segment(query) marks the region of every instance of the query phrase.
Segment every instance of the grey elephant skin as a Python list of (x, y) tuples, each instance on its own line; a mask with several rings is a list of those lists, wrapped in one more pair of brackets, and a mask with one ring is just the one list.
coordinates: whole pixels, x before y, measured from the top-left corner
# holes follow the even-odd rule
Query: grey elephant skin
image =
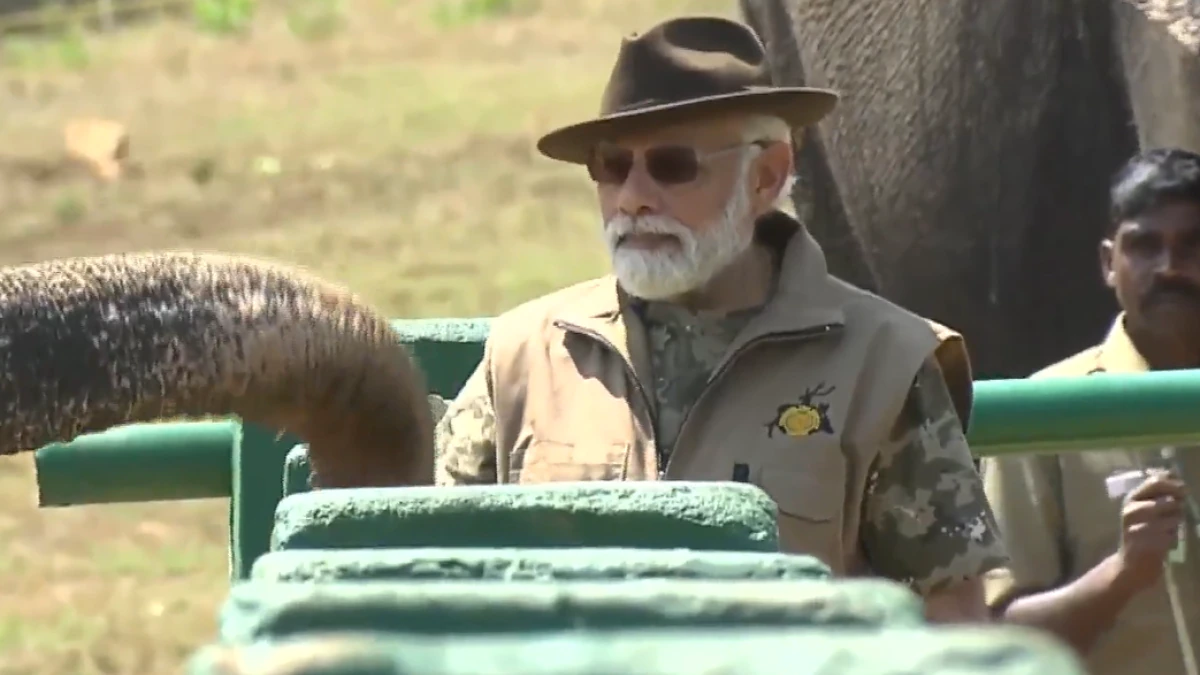
[(1097, 249), (1108, 220), (1107, 190), (1112, 173), (1143, 144), (1200, 147), (1196, 99), (1200, 84), (1195, 55), (1195, 22), (1184, 2), (1105, 0), (740, 0), (742, 15), (766, 43), (776, 84), (830, 87), (843, 93), (838, 109), (816, 128), (807, 131), (797, 152), (798, 180), (793, 194), (798, 214), (826, 249), (833, 273), (965, 334), (978, 378), (1021, 377), (1100, 341), (1117, 308), (1110, 291), (1101, 284)]

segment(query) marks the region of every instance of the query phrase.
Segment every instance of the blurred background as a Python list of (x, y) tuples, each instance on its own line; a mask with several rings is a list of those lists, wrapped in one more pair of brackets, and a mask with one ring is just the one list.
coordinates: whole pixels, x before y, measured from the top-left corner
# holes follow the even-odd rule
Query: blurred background
[[(734, 0), (78, 0), (0, 0), (0, 266), (75, 255), (171, 248), (244, 252), (299, 264), (350, 287), (393, 317), (491, 315), (549, 290), (604, 272), (605, 262), (593, 192), (582, 169), (546, 161), (532, 148), (537, 136), (556, 125), (594, 114), (621, 36), (680, 12), (735, 15)], [(31, 458), (0, 458), (0, 675), (178, 674), (188, 653), (215, 635), (217, 609), (227, 590), (227, 504), (223, 501), (37, 510)]]

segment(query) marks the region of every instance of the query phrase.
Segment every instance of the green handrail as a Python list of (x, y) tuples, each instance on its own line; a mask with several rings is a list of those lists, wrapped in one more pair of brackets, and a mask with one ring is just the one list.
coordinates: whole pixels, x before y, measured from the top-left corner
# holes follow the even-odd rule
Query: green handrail
[(72, 442), (48, 445), (38, 451), (35, 457), (40, 506), (68, 506), (80, 504), (182, 500), (230, 496), (232, 488), (232, 455), (240, 425), (234, 420), (207, 422), (129, 425), (79, 437)]
[[(1064, 452), (1102, 448), (1139, 448), (1200, 443), (1200, 371), (1172, 371), (1132, 375), (1094, 375), (1085, 377), (1036, 380), (995, 380), (978, 382), (969, 440), (977, 457), (1027, 452)], [(79, 437), (72, 442), (48, 446), (38, 451), (36, 459), (41, 506), (226, 497), (232, 494), (232, 470), (236, 425), (233, 421), (134, 425)], [(243, 461), (254, 461), (248, 453)]]

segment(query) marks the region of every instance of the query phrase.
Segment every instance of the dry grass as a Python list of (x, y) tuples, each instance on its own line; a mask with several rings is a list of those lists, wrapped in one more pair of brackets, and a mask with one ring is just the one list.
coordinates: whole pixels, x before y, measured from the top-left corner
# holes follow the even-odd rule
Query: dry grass
[[(485, 315), (604, 269), (591, 193), (581, 171), (540, 159), (531, 148), (538, 133), (593, 112), (620, 35), (681, 12), (732, 13), (733, 0), (592, 0), (515, 2), (505, 14), (461, 20), (434, 11), (439, 0), (360, 0), (335, 6), (331, 0), (295, 0), (288, 12), (265, 12), (247, 37), (206, 37), (187, 24), (162, 20), (106, 37), (76, 34), (43, 42), (5, 37), (0, 45), (0, 265), (70, 255), (168, 247), (250, 252), (299, 263), (349, 285), (396, 316)], [(216, 610), (227, 588), (225, 503), (156, 504), (36, 511), (30, 461), (0, 460), (0, 603), (0, 674), (173, 674), (191, 649), (213, 637)], [(67, 119), (85, 115), (109, 116), (128, 125), (142, 176), (110, 187), (98, 186), (61, 162), (61, 129)], [(318, 41), (311, 24), (301, 31), (295, 10), (302, 1), (341, 15), (335, 35)]]

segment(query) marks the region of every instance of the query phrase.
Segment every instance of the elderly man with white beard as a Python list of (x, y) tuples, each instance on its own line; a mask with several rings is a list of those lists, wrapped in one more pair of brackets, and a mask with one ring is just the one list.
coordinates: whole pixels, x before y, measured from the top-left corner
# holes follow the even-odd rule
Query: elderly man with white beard
[(793, 168), (792, 130), (814, 124), (833, 109), (838, 95), (828, 90), (771, 87), (762, 44), (747, 26), (717, 17), (671, 19), (622, 42), (597, 118), (543, 136), (537, 148), (549, 158), (586, 167), (595, 185), (614, 273), (525, 303), (494, 319), (482, 361), (439, 423), (436, 483), (442, 485), (609, 480), (741, 481), (761, 486), (778, 505), (781, 549), (819, 558), (838, 575), (877, 575), (905, 583), (924, 598), (928, 617), (936, 621), (987, 621), (981, 577), (1008, 559), (964, 436), (973, 393), (968, 355), (961, 336), (829, 275), (821, 248), (800, 223), (775, 207), (787, 195)]

